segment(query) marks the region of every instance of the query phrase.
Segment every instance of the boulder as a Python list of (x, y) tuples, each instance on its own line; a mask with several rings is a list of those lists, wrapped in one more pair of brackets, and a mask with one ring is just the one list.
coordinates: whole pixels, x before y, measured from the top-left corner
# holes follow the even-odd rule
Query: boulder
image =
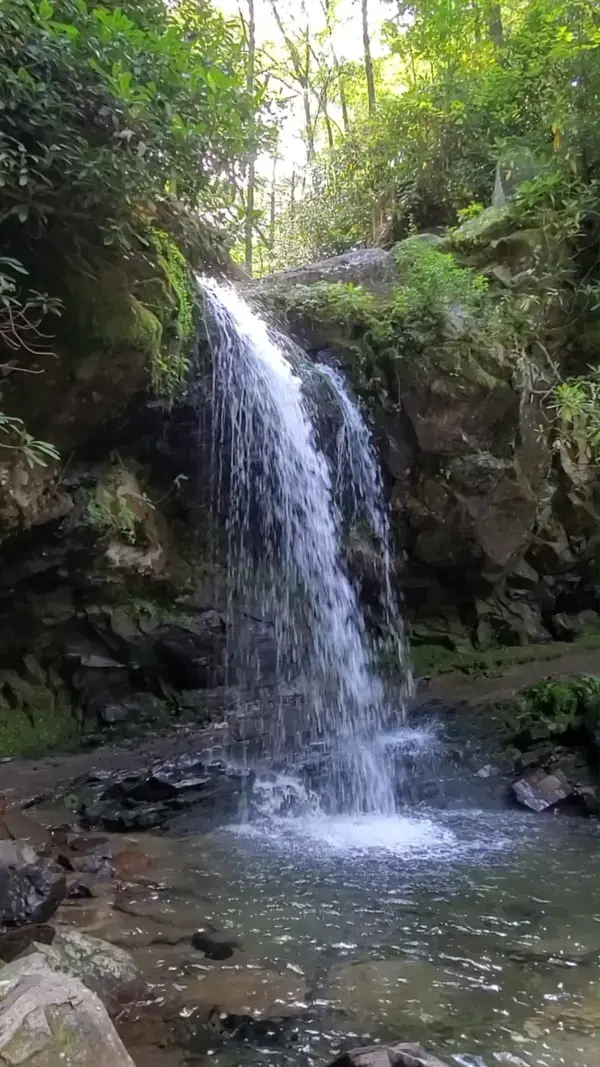
[(185, 626), (173, 624), (158, 631), (155, 635), (154, 652), (170, 683), (181, 690), (204, 688), (223, 683), (225, 679), (226, 623), (222, 614), (214, 610), (208, 610), (203, 613), (191, 624)]
[(524, 776), (512, 785), (512, 791), (519, 803), (535, 812), (540, 812), (556, 805), (570, 797), (573, 793), (573, 789), (563, 772), (557, 769), (549, 773), (542, 768), (537, 768)]
[(255, 284), (259, 291), (264, 286), (271, 287), (275, 285), (289, 286), (309, 285), (319, 281), (360, 285), (370, 291), (380, 294), (388, 293), (398, 281), (398, 272), (393, 254), (380, 248), (371, 248), (346, 253), (298, 268), (292, 268), (275, 273)]
[(46, 958), (40, 952), (6, 965), (0, 972), (0, 1062), (27, 1067), (136, 1067), (119, 1039), (99, 998), (78, 979), (55, 971), (49, 967)]
[(93, 798), (82, 801), (81, 811), (82, 819), (87, 825), (100, 827), (104, 830), (122, 832), (155, 828), (172, 820), (176, 815), (196, 806), (212, 817), (223, 817), (237, 810), (243, 789), (251, 781), (251, 772), (234, 770), (218, 759), (205, 762), (190, 754), (170, 761), (157, 761), (139, 773), (116, 773), (97, 782), (79, 783), (94, 792)]
[(67, 892), (67, 887), (64, 873), (42, 863), (34, 849), (27, 845), (12, 840), (1, 840), (0, 845), (0, 929), (30, 923), (44, 923), (53, 915)]
[(95, 937), (89, 936), (69, 927), (58, 925), (51, 945), (34, 944), (30, 952), (45, 959), (49, 968), (63, 974), (80, 979), (94, 993), (101, 999), (111, 1014), (117, 1014), (123, 1004), (142, 998), (147, 991), (147, 987), (130, 955), (121, 948)]
[(389, 1046), (375, 1046), (353, 1049), (342, 1053), (329, 1067), (448, 1067), (445, 1063), (436, 1056), (428, 1052), (418, 1044), (400, 1043)]

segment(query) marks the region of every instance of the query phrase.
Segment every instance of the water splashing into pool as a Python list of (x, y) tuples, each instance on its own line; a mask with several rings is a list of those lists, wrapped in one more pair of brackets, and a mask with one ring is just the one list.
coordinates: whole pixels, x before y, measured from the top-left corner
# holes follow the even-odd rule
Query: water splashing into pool
[[(227, 514), (229, 592), (232, 610), (241, 605), (275, 621), (279, 682), (301, 687), (304, 710), (291, 732), (282, 719), (269, 727), (273, 766), (297, 766), (326, 755), (328, 769), (319, 786), (319, 801), (329, 813), (395, 813), (394, 754), (379, 738), (404, 720), (404, 692), (398, 692), (391, 707), (375, 668), (377, 646), (367, 627), (356, 586), (348, 571), (344, 542), (358, 522), (365, 526), (376, 550), (382, 614), (389, 637), (393, 634), (410, 685), (401, 620), (393, 592), (388, 520), (369, 431), (340, 374), (325, 367), (315, 369), (295, 346), (267, 326), (233, 288), (202, 279), (208, 314), (208, 327), (213, 356), (214, 462), (217, 508)], [(319, 443), (319, 389), (325, 390), (336, 409), (338, 426), (333, 457)], [(250, 655), (244, 665), (248, 676), (257, 669)]]

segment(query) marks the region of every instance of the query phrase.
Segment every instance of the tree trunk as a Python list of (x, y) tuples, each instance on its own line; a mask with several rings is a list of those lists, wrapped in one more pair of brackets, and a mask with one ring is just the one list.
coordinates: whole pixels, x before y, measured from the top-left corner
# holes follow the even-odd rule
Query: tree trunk
[[(253, 235), (254, 213), (255, 173), (255, 147), (252, 141), (254, 133), (252, 122), (249, 130), (251, 141), (247, 164), (245, 238), (245, 270), (251, 278), (253, 271)], [(255, 74), (255, 60), (256, 46), (255, 42), (256, 30), (254, 0), (248, 0), (249, 21), (248, 26), (248, 54), (246, 86), (249, 97), (252, 98), (254, 94)]]
[(329, 44), (333, 67), (338, 86), (342, 116), (342, 121), (344, 133), (348, 134), (350, 130), (349, 114), (345, 89), (343, 79), (342, 71), (333, 43), (333, 30), (331, 22), (331, 15), (330, 0), (322, 0), (323, 9), (325, 16), (329, 40)]
[(376, 100), (374, 74), (368, 23), (368, 0), (361, 0), (362, 22), (364, 61), (367, 85), (369, 116), (374, 115), (376, 108)]
[(501, 7), (499, 3), (491, 3), (487, 10), (487, 20), (489, 36), (496, 49), (502, 48), (504, 43), (503, 25)]
[(277, 165), (277, 150), (275, 149), (272, 162), (271, 187), (270, 191), (269, 232), (269, 270), (272, 272), (274, 268), (276, 229), (276, 187)]

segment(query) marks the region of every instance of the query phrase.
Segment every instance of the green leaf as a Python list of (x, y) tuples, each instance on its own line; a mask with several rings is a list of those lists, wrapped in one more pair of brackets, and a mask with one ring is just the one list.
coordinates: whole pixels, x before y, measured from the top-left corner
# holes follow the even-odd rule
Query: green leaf
[(43, 21), (50, 21), (54, 15), (54, 7), (50, 0), (41, 0), (38, 9), (39, 18)]

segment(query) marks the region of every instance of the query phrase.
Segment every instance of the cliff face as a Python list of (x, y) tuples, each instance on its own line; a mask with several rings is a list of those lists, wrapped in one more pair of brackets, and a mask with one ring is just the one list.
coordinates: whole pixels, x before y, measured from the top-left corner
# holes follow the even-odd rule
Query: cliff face
[[(412, 621), (413, 641), (435, 642), (459, 650), (571, 638), (594, 624), (598, 604), (593, 565), (597, 537), (596, 470), (587, 445), (558, 424), (551, 402), (551, 386), (567, 368), (584, 366), (593, 358), (581, 321), (575, 331), (564, 312), (566, 294), (572, 291), (571, 265), (565, 268), (565, 246), (550, 243), (541, 232), (520, 228), (508, 209), (490, 209), (445, 238), (430, 233), (407, 239), (390, 252), (354, 253), (264, 280), (255, 287), (257, 297), (315, 357), (340, 363), (367, 408), (381, 455), (390, 498), (398, 556), (398, 577)], [(560, 274), (562, 287), (551, 292), (549, 274)]]
[[(201, 311), (189, 262), (199, 269), (222, 269), (227, 264), (203, 234), (189, 234), (189, 228), (179, 241), (189, 260), (165, 231), (158, 231), (156, 256), (97, 256), (93, 270), (60, 274), (62, 310), (51, 352), (24, 346), (4, 364), (0, 408), (8, 419), (21, 420), (28, 438), (6, 435), (0, 461), (0, 754), (32, 753), (92, 739), (100, 731), (122, 732), (166, 721), (182, 711), (203, 719), (195, 693), (224, 680), (229, 643), (218, 569), (212, 568), (213, 538), (208, 525), (209, 474), (197, 464), (200, 396), (184, 399), (191, 363), (201, 357)], [(47, 442), (53, 450), (40, 451), (39, 442)]]
[[(61, 279), (64, 305), (53, 354), (18, 353), (18, 369), (5, 359), (1, 408), (10, 418), (21, 419), (33, 441), (49, 441), (61, 454), (32, 457), (26, 448), (4, 448), (0, 462), (0, 754), (32, 753), (169, 722), (177, 715), (208, 719), (215, 707), (210, 689), (236, 680), (231, 653), (240, 635), (254, 644), (266, 677), (276, 658), (273, 621), (256, 619), (250, 604), (231, 619), (219, 564), (219, 535), (210, 518), (210, 407), (205, 386), (210, 370), (191, 274), (177, 247), (162, 246), (159, 275), (143, 260), (102, 259), (91, 277), (65, 272)], [(548, 388), (546, 359), (586, 362), (585, 338), (565, 327), (558, 304), (548, 303), (532, 337), (478, 279), (486, 276), (512, 293), (535, 297), (539, 265), (557, 254), (496, 216), (478, 221), (477, 235), (458, 231), (450, 251), (432, 234), (410, 239), (392, 252), (358, 253), (260, 282), (252, 291), (316, 357), (340, 363), (366, 405), (380, 451), (398, 551), (397, 575), (412, 623), (412, 639), (462, 650), (572, 636), (590, 624), (598, 601), (591, 568), (595, 549), (594, 470), (583, 443), (561, 437), (543, 405)], [(370, 548), (355, 530), (349, 548), (351, 566), (369, 598)], [(179, 242), (196, 268), (222, 269), (218, 259), (182, 237)], [(189, 369), (195, 359), (194, 390), (186, 391)]]

